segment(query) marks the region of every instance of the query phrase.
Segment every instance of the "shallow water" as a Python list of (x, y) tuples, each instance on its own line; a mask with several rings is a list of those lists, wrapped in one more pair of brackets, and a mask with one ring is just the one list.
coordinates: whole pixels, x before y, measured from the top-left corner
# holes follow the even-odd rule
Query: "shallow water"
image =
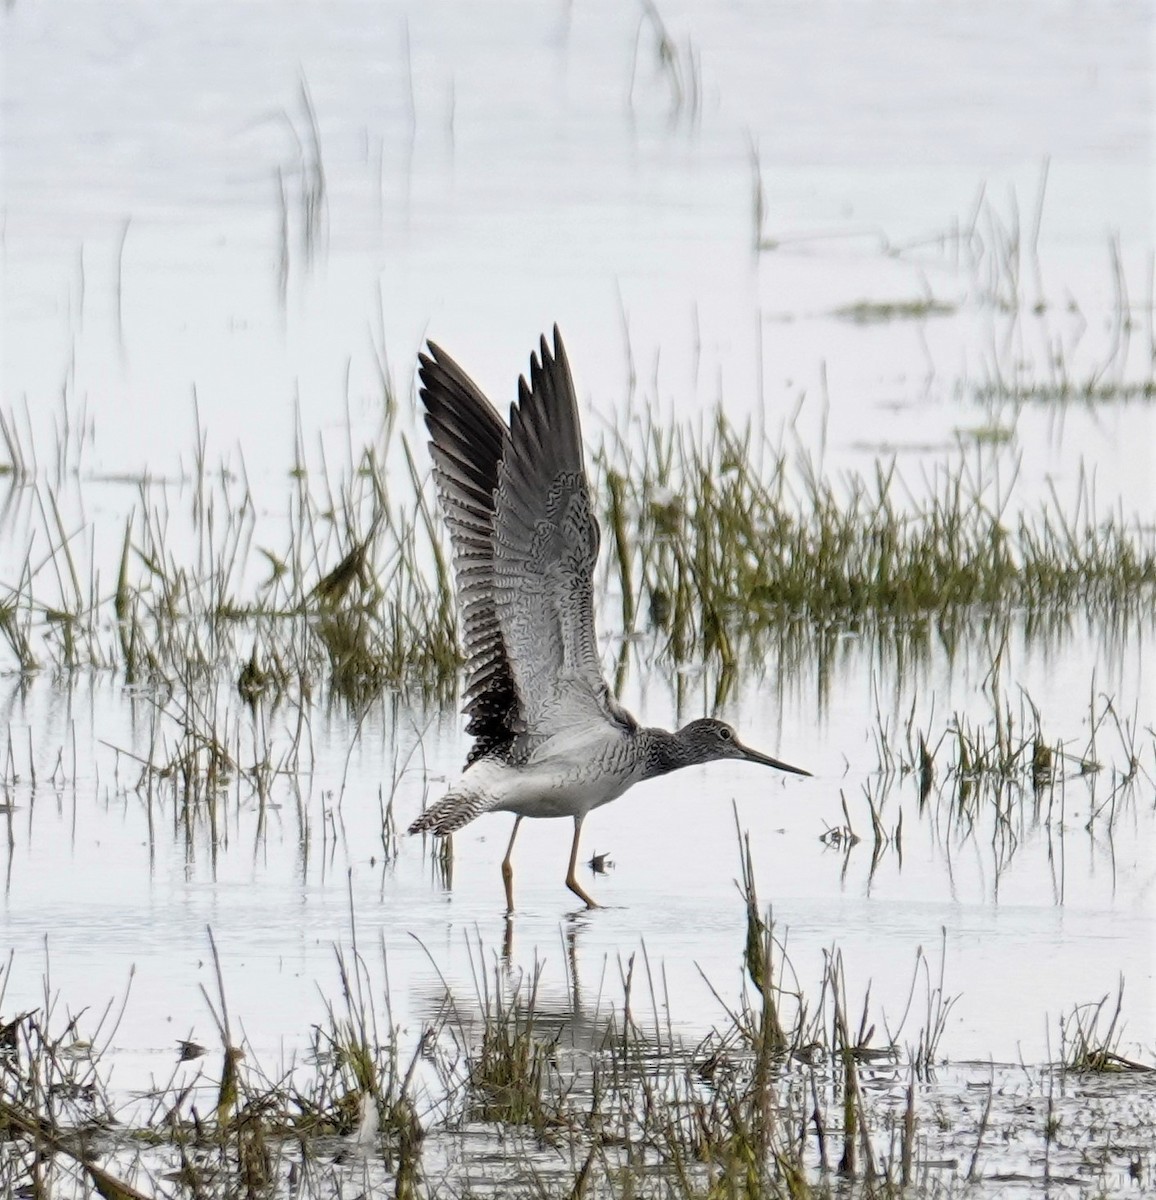
[[(212, 984), (206, 926), (212, 926), (222, 957), (229, 998), (255, 1048), (270, 1052), (304, 1041), (317, 1014), (318, 989), (333, 985), (333, 944), (385, 946), (396, 1018), (421, 1020), (410, 1005), (442, 976), (470, 987), (469, 945), (480, 941), (486, 960), (507, 946), (522, 967), (546, 960), (545, 987), (565, 995), (568, 954), (588, 989), (642, 948), (664, 972), (672, 1021), (691, 1034), (723, 1017), (706, 983), (730, 995), (739, 984), (745, 932), (734, 818), (750, 834), (761, 898), (771, 905), (801, 982), (817, 989), (825, 950), (841, 946), (855, 993), (868, 986), (887, 1021), (899, 1023), (920, 947), (945, 968), (945, 990), (961, 995), (943, 1047), (953, 1056), (1046, 1060), (1062, 1014), (1111, 990), (1122, 971), (1135, 1003), (1129, 1037), (1148, 1037), (1156, 825), (1149, 783), (1120, 787), (1126, 752), (1112, 730), (1098, 733), (1100, 772), (1084, 777), (1073, 763), (1036, 799), (1027, 783), (1009, 785), (1002, 798), (981, 785), (974, 819), (960, 814), (957, 785), (943, 779), (922, 806), (915, 776), (880, 779), (873, 729), (880, 694), (894, 690), (894, 712), (985, 714), (969, 669), (931, 670), (915, 681), (855, 682), (868, 673), (854, 659), (835, 674), (837, 701), (820, 712), (807, 694), (774, 699), (765, 687), (751, 687), (728, 711), (752, 741), (808, 767), (816, 778), (797, 780), (733, 763), (693, 769), (643, 786), (586, 822), (582, 858), (608, 853), (613, 868), (584, 882), (608, 908), (577, 915), (562, 884), (571, 823), (530, 823), (520, 834), (516, 860), (517, 917), (506, 925), (498, 869), (510, 823), (503, 815), (479, 821), (456, 836), (451, 889), (438, 880), (418, 838), (383, 845), (381, 785), (402, 828), (457, 769), (465, 743), (452, 716), (373, 707), (359, 729), (338, 711), (310, 708), (311, 769), (274, 782), (264, 807), (246, 784), (230, 784), (217, 802), (217, 843), (204, 811), (185, 821), (178, 793), (161, 781), (137, 786), (151, 744), (175, 737), (180, 722), (108, 684), (75, 685), (62, 705), (58, 686), (40, 679), (6, 703), (19, 782), (10, 788), (5, 927), (18, 956), (7, 1000), (20, 1006), (38, 997), (42, 965), (69, 1006), (98, 1005), (122, 989), (134, 965), (131, 1033), (117, 1035), (125, 1049), (158, 1049), (194, 1029), (206, 1037), (197, 984)], [(231, 735), (243, 764), (268, 740), (278, 761), (297, 718), (288, 705), (255, 719), (238, 702)], [(1053, 696), (1074, 668), (1070, 650), (1061, 665), (1024, 663), (1013, 675), (1031, 696)], [(676, 718), (669, 697), (628, 688), (624, 698), (657, 722)], [(902, 841), (873, 855), (868, 788), (890, 833), (902, 814)], [(1045, 731), (1081, 757), (1088, 734), (1087, 714)], [(819, 840), (828, 828), (844, 826), (843, 796), (861, 844), (843, 849)], [(1101, 686), (1115, 696), (1136, 694), (1135, 662)], [(22, 747), (38, 745), (35, 788)]]
[[(722, 402), (837, 477), (896, 457), (913, 494), (979, 432), (1012, 510), (1088, 494), (1149, 526), (1156, 497), (1153, 406), (1123, 393), (1097, 406), (1013, 401), (1015, 392), (1152, 379), (1153, 14), (1146, 4), (1051, 6), (661, 6), (677, 66), (659, 66), (653, 22), (623, 5), (502, 5), (481, 22), (463, 6), (69, 4), (48, 10), (18, 0), (3, 12), (3, 409), (36, 460), (30, 481), (0, 480), (0, 585), (15, 587), (27, 558), (40, 573), (58, 534), (43, 505), (52, 489), (80, 561), (112, 586), (128, 512), (145, 504), (171, 513), (176, 552), (183, 552), (199, 430), (209, 464), (245, 478), (258, 504), (256, 545), (278, 544), (297, 441), (340, 473), (379, 432), (386, 383), (398, 391), (398, 427), (417, 439), (411, 365), (428, 333), (502, 401), (541, 331), (559, 322), (575, 368), (590, 445), (649, 405), (687, 417)], [(607, 909), (574, 915), (563, 882), (569, 823), (528, 823), (518, 837), (516, 919), (504, 921), (498, 872), (509, 818), (481, 820), (456, 838), (452, 888), (439, 881), (418, 840), (383, 841), (380, 788), (403, 828), (456, 770), (467, 746), (456, 715), (379, 701), (359, 720), (336, 700), (305, 704), (308, 750), (298, 775), (275, 778), (264, 806), (237, 781), (220, 800), (215, 838), (202, 812), (186, 824), (170, 789), (141, 787), (139, 757), (180, 732), (173, 704), (105, 674), (0, 679), (6, 729), (3, 940), (16, 954), (3, 982), (6, 1012), (40, 1004), (46, 986), (70, 1009), (100, 1011), (136, 971), (114, 1047), (123, 1086), (166, 1072), (175, 1038), (214, 1036), (201, 987), (216, 995), (207, 926), (219, 947), (229, 1005), (255, 1052), (274, 1059), (304, 1047), (336, 979), (333, 944), (386, 947), (393, 1014), (412, 1034), (441, 981), (472, 989), (471, 953), (545, 964), (544, 988), (564, 1004), (572, 969), (590, 995), (644, 947), (675, 1028), (700, 1035), (739, 988), (744, 926), (735, 820), (750, 833), (757, 878), (805, 990), (817, 987), (825, 949), (843, 949), (850, 988), (898, 1025), (921, 946), (958, 996), (941, 1047), (948, 1057), (1039, 1063), (1055, 1056), (1060, 1015), (1125, 983), (1126, 1045), (1151, 1047), (1156, 1034), (1152, 624), (1109, 630), (1091, 616), (1060, 635), (1030, 637), (1014, 622), (1001, 685), (1018, 720), (1021, 690), (1038, 706), (1045, 737), (1083, 757), (1107, 697), (1128, 730), (1105, 717), (1095, 734), (1100, 773), (1082, 775), (1073, 758), (1054, 789), (983, 799), (975, 827), (962, 825), (945, 777), (922, 806), (914, 776), (881, 777), (878, 742), (902, 746), (907, 718), (937, 739), (957, 712), (984, 726), (992, 648), (979, 634), (905, 661), (849, 634), (834, 659), (780, 675), (769, 661), (725, 711), (751, 743), (812, 770), (806, 781), (720, 764), (646, 785), (586, 823), (583, 858), (605, 851), (614, 867), (585, 883)], [(668, 723), (710, 708), (711, 682), (690, 677), (682, 707), (641, 644), (622, 698), (649, 723)], [(217, 701), (243, 762), (289, 744), (300, 713), (291, 705), (251, 714), (223, 680)], [(945, 314), (855, 322), (842, 308), (935, 296)], [(868, 791), (903, 838), (873, 860)], [(845, 852), (819, 839), (845, 822), (841, 796), (863, 841)], [(1131, 729), (1143, 769), (1127, 787)]]

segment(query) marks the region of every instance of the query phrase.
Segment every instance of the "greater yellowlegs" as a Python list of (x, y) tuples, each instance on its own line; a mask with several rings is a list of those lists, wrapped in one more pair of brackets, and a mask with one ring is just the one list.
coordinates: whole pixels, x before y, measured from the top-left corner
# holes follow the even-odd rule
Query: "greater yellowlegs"
[(523, 817), (572, 817), (575, 827), (565, 885), (589, 907), (597, 907), (575, 878), (580, 833), (586, 813), (620, 796), (633, 784), (690, 765), (720, 759), (741, 759), (801, 775), (809, 773), (742, 745), (732, 727), (715, 719), (697, 719), (675, 732), (641, 726), (613, 697), (601, 669), (594, 623), (594, 573), (600, 536), (585, 472), (575, 391), (557, 326), (552, 355), (544, 336), (506, 425), (480, 390), (447, 354), (431, 342), (420, 360), (421, 393), (441, 505), (451, 535), (467, 675), (465, 711), (474, 740), (460, 782), (412, 823), (409, 831), (448, 835), (487, 811), (511, 811), (516, 816), (502, 868), (508, 911), (513, 911), (512, 850)]

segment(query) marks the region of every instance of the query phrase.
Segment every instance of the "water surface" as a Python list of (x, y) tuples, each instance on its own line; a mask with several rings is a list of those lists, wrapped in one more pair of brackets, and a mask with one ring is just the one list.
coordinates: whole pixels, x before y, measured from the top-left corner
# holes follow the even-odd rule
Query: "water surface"
[[(412, 370), (423, 337), (435, 337), (504, 403), (541, 330), (561, 324), (578, 380), (588, 443), (637, 419), (644, 406), (690, 418), (720, 403), (837, 477), (897, 458), (913, 496), (979, 437), (1012, 511), (1082, 496), (1151, 526), (1156, 438), (1151, 403), (1123, 386), (1152, 380), (1152, 11), (1146, 4), (1025, 5), (662, 5), (674, 66), (661, 66), (655, 22), (627, 5), (444, 6), (137, 4), (8, 5), (3, 16), (3, 406), (34, 469), (1, 481), (0, 584), (16, 588), (27, 562), (52, 592), (50, 491), (81, 567), (109, 596), (130, 512), (165, 512), (173, 552), (191, 561), (197, 454), (252, 488), (258, 547), (284, 536), (297, 443), (340, 477), (379, 434), (387, 390), (396, 392), (398, 428), (419, 443)], [(614, 868), (583, 883), (608, 907), (576, 915), (562, 885), (570, 824), (528, 823), (518, 838), (516, 919), (504, 921), (499, 873), (509, 818), (482, 819), (456, 837), (452, 887), (437, 875), (418, 840), (382, 838), (385, 800), (402, 828), (457, 770), (467, 746), (455, 713), (384, 697), (358, 712), (318, 687), (311, 700), (249, 711), (224, 677), (215, 696), (219, 723), (245, 762), (291, 743), (302, 714), (308, 730), (299, 771), (276, 777), (264, 801), (237, 779), (218, 800), (216, 829), (168, 786), (142, 784), (140, 760), (177, 743), (183, 722), (170, 696), (127, 687), (116, 671), (8, 675), (0, 684), (6, 729), (3, 935), (15, 958), (4, 979), (6, 1012), (58, 1001), (96, 1013), (133, 983), (114, 1047), (124, 1087), (166, 1070), (177, 1037), (214, 1035), (201, 988), (215, 994), (207, 927), (217, 940), (229, 1002), (255, 1052), (274, 1060), (304, 1048), (336, 979), (333, 945), (385, 947), (393, 1016), (412, 1036), (443, 983), (472, 990), (471, 954), (545, 965), (544, 988), (565, 1003), (576, 971), (587, 994), (620, 987), (619, 966), (645, 949), (675, 1026), (697, 1036), (722, 1018), (717, 998), (738, 992), (744, 929), (735, 820), (749, 833), (758, 879), (804, 988), (817, 987), (825, 950), (843, 948), (850, 987), (897, 1024), (920, 949), (945, 963), (945, 990), (958, 996), (941, 1048), (948, 1057), (1040, 1063), (1054, 1056), (1060, 1015), (1125, 983), (1129, 1047), (1156, 1038), (1151, 624), (1106, 630), (1092, 615), (1062, 636), (1030, 637), (1015, 619), (1002, 684), (1017, 715), (1025, 693), (1072, 758), (1045, 797), (1015, 786), (962, 823), (945, 777), (922, 805), (915, 777), (880, 774), (880, 740), (901, 748), (907, 722), (938, 738), (955, 712), (983, 726), (993, 647), (981, 634), (904, 662), (848, 631), (845, 654), (784, 672), (761, 662), (724, 711), (752, 743), (814, 772), (807, 781), (721, 764), (648, 783), (586, 823), (583, 857), (606, 852)], [(711, 681), (690, 676), (682, 704), (643, 644), (629, 667), (623, 699), (650, 723), (670, 723), (710, 709)], [(856, 321), (845, 309), (931, 298), (945, 311)], [(872, 858), (868, 793), (903, 839)], [(844, 821), (843, 798), (862, 842), (846, 852), (820, 839)], [(1056, 401), (1094, 385), (1107, 394), (1095, 405)], [(1079, 771), (1093, 736), (1101, 772)], [(1123, 785), (1133, 748), (1142, 769)]]

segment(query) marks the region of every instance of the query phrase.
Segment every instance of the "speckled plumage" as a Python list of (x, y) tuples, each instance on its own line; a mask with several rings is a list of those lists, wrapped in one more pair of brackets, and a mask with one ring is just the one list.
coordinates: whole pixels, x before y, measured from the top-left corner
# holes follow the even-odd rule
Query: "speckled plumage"
[[(564, 346), (555, 326), (553, 353), (543, 336), (528, 379), (521, 378), (508, 427), (461, 368), (433, 342), (420, 358), (421, 391), (440, 501), (452, 540), (466, 669), (465, 711), (474, 741), (460, 782), (412, 823), (410, 831), (447, 835), (488, 810), (515, 812), (514, 836), (522, 817), (573, 817), (576, 826), (566, 884), (590, 906), (595, 905), (573, 877), (581, 823), (589, 811), (616, 798), (638, 781), (690, 764), (727, 757), (742, 758), (801, 774), (807, 773), (743, 747), (728, 725), (704, 718), (674, 733), (640, 726), (612, 695), (600, 668), (592, 600), (600, 535), (584, 467), (577, 404)], [(508, 908), (512, 908), (512, 837), (503, 866)]]

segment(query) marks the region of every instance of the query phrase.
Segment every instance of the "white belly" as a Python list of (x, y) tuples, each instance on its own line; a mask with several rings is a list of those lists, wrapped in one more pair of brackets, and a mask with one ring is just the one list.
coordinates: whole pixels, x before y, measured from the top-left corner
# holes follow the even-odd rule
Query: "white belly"
[(485, 794), (489, 799), (489, 808), (537, 818), (579, 816), (618, 797), (634, 783), (641, 773), (640, 764), (630, 764), (624, 755), (609, 754), (606, 735), (600, 732), (597, 738), (570, 739), (566, 745), (552, 739), (526, 765), (514, 767), (492, 760), (482, 760), (472, 765), (462, 777), (462, 788)]

